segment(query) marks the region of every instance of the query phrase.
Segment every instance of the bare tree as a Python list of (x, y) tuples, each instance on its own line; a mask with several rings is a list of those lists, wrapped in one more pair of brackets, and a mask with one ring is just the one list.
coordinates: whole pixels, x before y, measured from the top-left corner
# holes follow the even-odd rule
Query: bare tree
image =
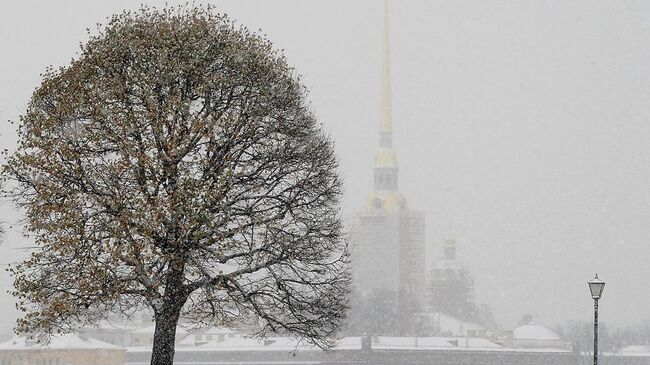
[(234, 24), (209, 8), (149, 9), (116, 15), (83, 46), (79, 57), (66, 67), (48, 70), (20, 122), (18, 148), (4, 166), (5, 176), (14, 182), (8, 193), (26, 213), (26, 233), (34, 238), (37, 246), (29, 259), (12, 267), (16, 298), (25, 314), (18, 322), (17, 331), (37, 333), (68, 332), (114, 313), (127, 314), (150, 307), (156, 324), (151, 364), (173, 364), (176, 325), (181, 318), (207, 324), (248, 323), (261, 337), (269, 332), (293, 335), (326, 348), (344, 320), (350, 280), (347, 247), (342, 236), (338, 204), (342, 189), (332, 143), (308, 108), (305, 89), (283, 56), (262, 36)]

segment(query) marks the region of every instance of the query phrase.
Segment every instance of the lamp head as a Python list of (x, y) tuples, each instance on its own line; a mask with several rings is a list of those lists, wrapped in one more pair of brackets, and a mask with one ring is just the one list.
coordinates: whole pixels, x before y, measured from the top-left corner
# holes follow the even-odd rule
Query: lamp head
[(592, 280), (588, 282), (589, 288), (593, 299), (599, 299), (602, 295), (603, 289), (604, 291), (605, 282), (601, 281), (596, 274), (595, 276)]

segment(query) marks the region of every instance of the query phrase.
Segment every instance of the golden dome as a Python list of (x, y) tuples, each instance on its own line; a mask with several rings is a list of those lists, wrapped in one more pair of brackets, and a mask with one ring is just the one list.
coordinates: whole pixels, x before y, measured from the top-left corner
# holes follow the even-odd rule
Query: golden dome
[(406, 208), (406, 200), (398, 191), (374, 191), (368, 194), (366, 204), (366, 212), (373, 214), (386, 214), (399, 212), (401, 209)]
[(375, 167), (380, 168), (388, 168), (397, 167), (397, 160), (396, 155), (394, 151), (389, 149), (380, 149), (377, 153), (375, 157)]

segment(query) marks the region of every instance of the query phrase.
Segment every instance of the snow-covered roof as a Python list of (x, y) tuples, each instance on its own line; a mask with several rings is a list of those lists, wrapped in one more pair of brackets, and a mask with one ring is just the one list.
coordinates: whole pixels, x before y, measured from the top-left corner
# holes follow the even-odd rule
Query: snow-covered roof
[(84, 337), (74, 334), (67, 334), (63, 335), (53, 335), (48, 344), (40, 344), (23, 336), (16, 336), (10, 340), (0, 344), (0, 350), (11, 350), (44, 349), (121, 349), (123, 348), (96, 339)]
[(335, 347), (336, 350), (357, 350), (361, 349), (361, 345), (362, 337), (355, 336), (351, 336), (349, 337), (345, 337), (338, 340), (337, 341)]
[(179, 346), (194, 346), (196, 345), (196, 341), (195, 336), (191, 335), (189, 335), (178, 341), (177, 344)]
[(517, 327), (513, 331), (513, 339), (520, 340), (550, 340), (555, 341), (560, 340), (560, 337), (551, 330), (545, 327), (538, 325), (532, 324), (528, 324)]
[(213, 327), (204, 328), (200, 328), (196, 330), (196, 333), (199, 334), (234, 334), (238, 333), (238, 332), (230, 328), (213, 326)]
[[(154, 334), (155, 329), (155, 325), (151, 325), (151, 326), (140, 328), (133, 331), (131, 332), (134, 334)], [(189, 332), (182, 327), (178, 326), (176, 328), (176, 335), (187, 335), (188, 333)]]
[(99, 322), (94, 326), (89, 326), (84, 329), (96, 329), (102, 331), (104, 330), (109, 331), (116, 330), (120, 331), (124, 330), (129, 331), (134, 330), (139, 328), (133, 323), (131, 322), (115, 321), (107, 320), (103, 320)]
[[(202, 351), (218, 350), (229, 351), (252, 350), (291, 350), (319, 350), (315, 345), (303, 342), (298, 347), (298, 340), (292, 338), (282, 337), (272, 337), (265, 340), (244, 335), (226, 338), (221, 341), (214, 340), (195, 347), (195, 349), (199, 349)], [(338, 350), (361, 350), (361, 337), (345, 337), (336, 341), (333, 349)]]
[(650, 346), (636, 345), (632, 345), (626, 347), (622, 349), (615, 355), (619, 356), (644, 356), (650, 357)]
[(465, 336), (468, 331), (480, 331), (486, 328), (473, 322), (467, 322), (440, 312), (436, 312), (428, 314), (429, 319), (433, 322), (437, 332), (453, 336)]
[[(205, 336), (208, 335), (213, 336), (212, 341), (223, 341), (225, 338), (225, 336), (231, 337), (237, 335), (244, 336), (244, 334), (235, 331), (229, 328), (223, 327), (210, 327), (204, 328), (195, 329), (187, 336), (176, 343), (181, 346), (194, 346), (199, 338), (205, 342), (207, 341)], [(215, 334), (219, 337), (214, 338)], [(221, 338), (220, 340), (219, 335)]]
[(452, 337), (386, 337), (382, 336), (376, 338), (372, 345), (372, 349), (400, 349), (419, 350), (442, 349), (462, 348), (487, 349), (494, 349), (502, 347), (486, 339), (480, 338)]

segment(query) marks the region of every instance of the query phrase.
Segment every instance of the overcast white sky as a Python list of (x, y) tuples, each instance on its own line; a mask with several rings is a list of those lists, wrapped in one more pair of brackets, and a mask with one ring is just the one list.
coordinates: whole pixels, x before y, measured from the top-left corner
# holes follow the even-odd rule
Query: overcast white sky
[[(459, 242), (459, 257), (475, 276), (477, 302), (489, 304), (503, 327), (511, 327), (523, 314), (532, 313), (537, 323), (552, 326), (570, 319), (591, 320), (592, 310), (586, 282), (597, 272), (608, 283), (600, 307), (602, 321), (612, 325), (625, 325), (650, 317), (650, 291), (646, 285), (650, 255), (650, 17), (650, 1), (456, 1), (409, 0), (391, 2), (391, 30), (394, 139), (400, 163), (400, 185), (412, 208), (426, 211), (429, 262), (441, 256), (440, 245), (450, 218)], [(382, 1), (233, 0), (212, 2), (243, 25), (262, 29), (300, 72), (310, 90), (314, 109), (335, 140), (346, 181), (345, 214), (351, 216), (360, 209), (371, 184), (373, 155), (377, 146), (382, 14)], [(66, 65), (87, 37), (85, 31), (112, 14), (141, 2), (121, 1), (15, 1), (1, 5), (0, 18), (0, 148), (15, 146), (15, 128), (5, 120), (18, 120), (46, 65)], [(0, 249), (1, 263), (16, 259), (27, 241), (10, 229)], [(19, 218), (18, 213), (5, 205), (2, 214), (9, 226)], [(11, 298), (0, 293), (0, 311), (11, 315)], [(13, 324), (12, 315), (0, 316), (0, 326)], [(11, 282), (3, 271), (0, 283), (7, 290)], [(164, 1), (142, 1), (160, 6)]]

